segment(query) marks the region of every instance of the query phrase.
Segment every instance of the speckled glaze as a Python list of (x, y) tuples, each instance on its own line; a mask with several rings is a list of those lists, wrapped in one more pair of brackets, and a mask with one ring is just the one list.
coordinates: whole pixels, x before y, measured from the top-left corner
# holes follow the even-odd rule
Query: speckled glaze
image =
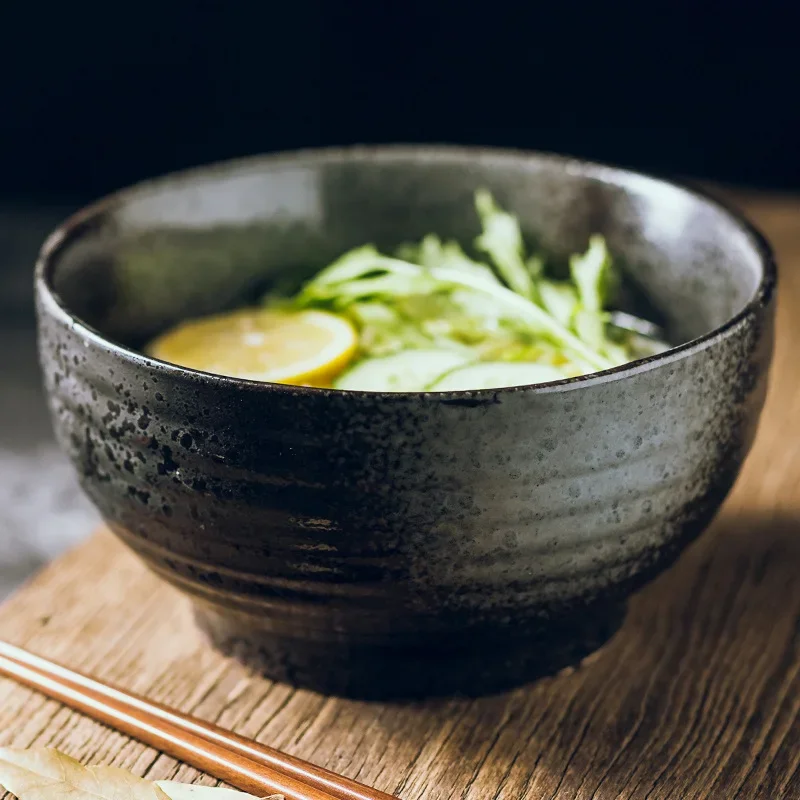
[[(574, 662), (603, 642), (620, 622), (628, 595), (661, 570), (705, 527), (727, 494), (751, 443), (764, 398), (771, 352), (775, 269), (767, 244), (748, 224), (709, 198), (666, 182), (609, 167), (542, 155), (480, 150), (400, 147), (300, 153), (224, 164), (161, 179), (112, 196), (72, 218), (47, 241), (36, 273), (41, 359), (58, 439), (77, 467), (83, 486), (111, 527), (152, 569), (192, 597), (199, 624), (217, 646), (257, 665), (272, 677), (319, 690), (368, 697), (494, 692)], [(431, 231), (469, 241), (477, 232), (471, 193), (484, 185), (521, 217), (526, 234), (559, 258), (585, 246), (589, 233), (602, 232), (632, 281), (681, 345), (665, 355), (600, 374), (544, 386), (445, 394), (365, 394), (259, 384), (194, 372), (143, 357), (135, 347), (179, 319), (246, 303), (274, 279), (300, 280), (346, 248), (370, 241), (386, 247)]]

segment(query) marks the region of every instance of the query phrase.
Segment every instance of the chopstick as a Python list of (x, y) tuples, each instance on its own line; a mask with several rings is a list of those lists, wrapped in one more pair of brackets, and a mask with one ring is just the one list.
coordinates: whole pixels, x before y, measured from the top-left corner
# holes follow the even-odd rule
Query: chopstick
[(134, 694), (119, 689), (40, 657), (0, 640), (0, 673), (32, 688), (130, 736), (247, 792), (256, 795), (282, 794), (288, 800), (396, 800), (392, 796), (310, 763)]

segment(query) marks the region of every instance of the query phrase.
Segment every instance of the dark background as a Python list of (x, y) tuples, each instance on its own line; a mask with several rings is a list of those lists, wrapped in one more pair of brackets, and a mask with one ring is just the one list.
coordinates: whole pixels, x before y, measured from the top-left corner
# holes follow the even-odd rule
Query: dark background
[(425, 141), (499, 145), (563, 151), (661, 172), (776, 188), (800, 188), (800, 88), (795, 28), (777, 4), (642, 4), (467, 2), (310, 2), (213, 3), (165, 1), (160, 4), (6, 4), (0, 14), (0, 202), (19, 198), (78, 203), (147, 176), (195, 164), (260, 151), (356, 142)]

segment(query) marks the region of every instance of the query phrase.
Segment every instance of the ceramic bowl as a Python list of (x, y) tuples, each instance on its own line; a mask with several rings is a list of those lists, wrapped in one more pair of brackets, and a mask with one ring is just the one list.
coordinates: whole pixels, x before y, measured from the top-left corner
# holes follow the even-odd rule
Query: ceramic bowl
[[(775, 269), (767, 243), (748, 223), (710, 198), (678, 185), (621, 169), (541, 154), (439, 147), (379, 147), (277, 155), (212, 166), (148, 182), (109, 197), (68, 220), (45, 244), (36, 275), (41, 360), (57, 437), (109, 527), (158, 574), (192, 598), (198, 624), (217, 647), (261, 668), (269, 677), (318, 690), (366, 698), (493, 692), (571, 664), (602, 643), (620, 623), (628, 595), (662, 570), (705, 528), (731, 487), (752, 442), (765, 394), (771, 352)], [(546, 385), (444, 394), (353, 393), (249, 382), (192, 371), (148, 358), (136, 348), (178, 320), (250, 302), (274, 280), (300, 280), (348, 248), (368, 242), (386, 248), (432, 231), (467, 242), (477, 234), (472, 192), (485, 186), (521, 219), (526, 234), (556, 259), (584, 248), (591, 233), (603, 233), (641, 303), (664, 322), (676, 347), (665, 354), (602, 373)]]

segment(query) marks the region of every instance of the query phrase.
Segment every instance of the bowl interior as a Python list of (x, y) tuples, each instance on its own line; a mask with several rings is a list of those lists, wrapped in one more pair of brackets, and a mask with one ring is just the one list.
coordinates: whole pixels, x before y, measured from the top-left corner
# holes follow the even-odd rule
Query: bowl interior
[(749, 233), (719, 206), (681, 187), (626, 171), (554, 157), (442, 148), (381, 148), (259, 158), (211, 167), (150, 182), (114, 196), (84, 215), (49, 261), (48, 280), (59, 300), (72, 314), (113, 340), (135, 347), (176, 321), (250, 302), (273, 281), (298, 282), (349, 248), (371, 242), (384, 249), (431, 232), (469, 244), (479, 231), (472, 197), (476, 188), (489, 187), (501, 205), (519, 215), (526, 237), (558, 260), (584, 248), (591, 233), (602, 233), (629, 280), (628, 308), (665, 324), (673, 344), (691, 340), (719, 326), (741, 311), (757, 290), (763, 272)]

